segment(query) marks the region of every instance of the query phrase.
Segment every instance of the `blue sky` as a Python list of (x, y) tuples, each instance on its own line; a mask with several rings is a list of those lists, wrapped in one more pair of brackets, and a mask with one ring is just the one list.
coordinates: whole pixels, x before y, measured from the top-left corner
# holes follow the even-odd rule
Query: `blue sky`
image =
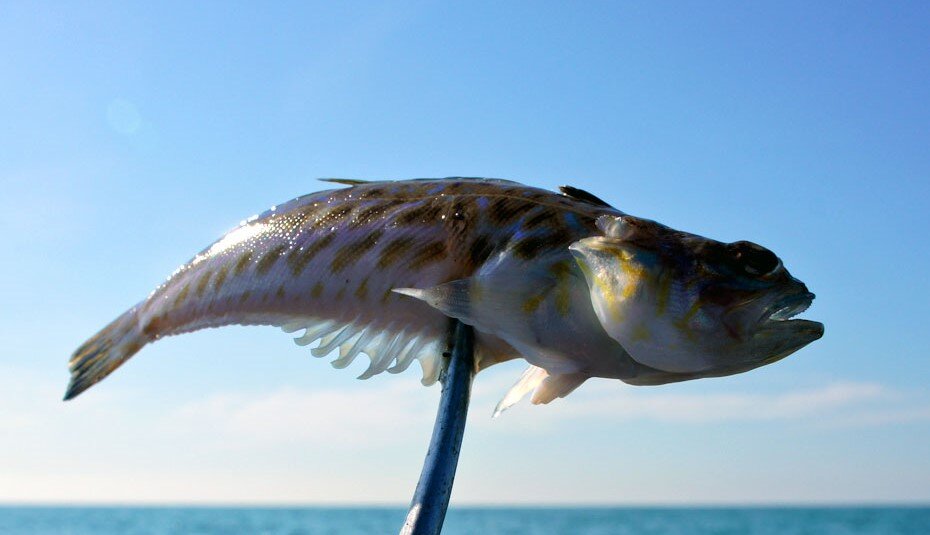
[(0, 279), (0, 500), (22, 502), (193, 502), (406, 503), (413, 490), (432, 424), (438, 389), (420, 387), (415, 373), (356, 382), (358, 370), (334, 371), (272, 328), (228, 328), (168, 339), (148, 348), (108, 380), (71, 403), (59, 402), (67, 381), (66, 361), (73, 349), (238, 221), (289, 198), (326, 187), (316, 177), (383, 179), (459, 175), (505, 177), (548, 188), (567, 183), (590, 190), (623, 210), (718, 239), (750, 239), (774, 249), (818, 297), (806, 316), (826, 323), (826, 337), (787, 360), (743, 375), (653, 388), (593, 380), (567, 399), (542, 407), (522, 405), (491, 421), (492, 407), (523, 368), (513, 362), (479, 375), (454, 498), (458, 503), (572, 503), (877, 502), (930, 500), (930, 360), (927, 347), (930, 169), (930, 9), (926, 3), (507, 2), (277, 3), (273, 6), (219, 3), (8, 4), (0, 8), (0, 159), (0, 232), (4, 237)]

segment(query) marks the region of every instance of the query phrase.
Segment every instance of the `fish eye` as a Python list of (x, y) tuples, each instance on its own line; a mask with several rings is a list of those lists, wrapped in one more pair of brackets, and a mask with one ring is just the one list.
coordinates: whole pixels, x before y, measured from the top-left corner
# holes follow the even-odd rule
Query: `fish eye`
[(757, 276), (761, 276), (769, 274), (776, 270), (782, 264), (777, 256), (771, 251), (757, 244), (747, 241), (738, 241), (728, 245), (728, 248), (734, 262), (735, 266), (750, 275)]

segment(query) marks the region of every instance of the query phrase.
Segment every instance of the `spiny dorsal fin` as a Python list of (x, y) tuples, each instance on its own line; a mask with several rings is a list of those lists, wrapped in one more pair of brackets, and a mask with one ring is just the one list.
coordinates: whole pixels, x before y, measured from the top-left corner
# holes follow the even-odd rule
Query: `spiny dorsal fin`
[(338, 178), (319, 178), (318, 180), (324, 182), (335, 183), (344, 185), (353, 186), (372, 183), (379, 181), (362, 180), (358, 179)]
[(608, 203), (594, 195), (584, 190), (567, 185), (563, 185), (558, 188), (563, 195), (600, 206), (607, 207), (612, 207)]

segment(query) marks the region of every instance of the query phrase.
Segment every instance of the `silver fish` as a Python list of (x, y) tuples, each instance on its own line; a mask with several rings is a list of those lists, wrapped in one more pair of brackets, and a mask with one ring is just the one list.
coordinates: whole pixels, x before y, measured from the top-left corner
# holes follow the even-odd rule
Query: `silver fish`
[(332, 366), (343, 369), (364, 353), (371, 362), (360, 378), (403, 371), (416, 360), (423, 369), (423, 384), (435, 383), (440, 373), (440, 357), (449, 318), (456, 318), (476, 329), (476, 370), (521, 357), (531, 365), (497, 407), (496, 415), (533, 390), (532, 402), (541, 404), (567, 395), (590, 377), (616, 378), (633, 385), (652, 385), (739, 373), (779, 360), (822, 336), (824, 327), (818, 322), (791, 318), (807, 308), (815, 296), (789, 274), (776, 254), (752, 242), (721, 243), (621, 212), (591, 194), (568, 186), (555, 193), (504, 180), (454, 178), (380, 182), (330, 179), (350, 187), (302, 196), (247, 220), (174, 272), (167, 281), (81, 346), (70, 359), (72, 378), (64, 399), (71, 399), (104, 378), (147, 344), (165, 336), (231, 324), (280, 326), (302, 345), (318, 343), (311, 351), (317, 358), (338, 351)]

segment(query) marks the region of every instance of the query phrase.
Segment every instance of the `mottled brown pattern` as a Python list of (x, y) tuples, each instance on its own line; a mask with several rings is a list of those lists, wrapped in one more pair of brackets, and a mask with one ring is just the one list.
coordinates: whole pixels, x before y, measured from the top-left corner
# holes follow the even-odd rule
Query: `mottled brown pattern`
[(377, 265), (379, 269), (384, 269), (391, 266), (406, 255), (409, 251), (413, 249), (416, 243), (414, 239), (408, 236), (395, 239), (389, 243), (383, 248)]
[(354, 205), (350, 204), (341, 204), (334, 207), (322, 216), (315, 220), (310, 226), (315, 229), (323, 228), (329, 226), (333, 226), (350, 214), (354, 208)]
[(400, 200), (390, 200), (366, 208), (358, 212), (353, 219), (348, 225), (348, 228), (353, 229), (357, 229), (371, 223), (371, 221), (377, 217), (382, 215), (393, 207), (404, 202)]
[(247, 251), (240, 255), (237, 261), (233, 270), (234, 277), (243, 273), (249, 264), (251, 260), (253, 255), (253, 251)]
[(449, 181), (448, 183), (444, 184), (442, 192), (446, 194), (455, 194), (460, 192), (465, 189), (467, 183), (460, 181)]
[(489, 217), (493, 223), (502, 226), (510, 224), (522, 214), (526, 209), (526, 203), (506, 197), (498, 197), (490, 201), (487, 212)]
[(143, 333), (149, 337), (155, 337), (161, 333), (166, 323), (166, 318), (163, 313), (152, 318), (143, 326)]
[(202, 297), (208, 285), (209, 281), (212, 276), (212, 272), (208, 271), (201, 276), (196, 285), (195, 290), (197, 297)]
[(442, 208), (435, 202), (427, 201), (420, 204), (409, 208), (398, 215), (395, 220), (399, 226), (408, 226), (417, 223), (421, 224), (436, 220), (439, 216)]
[(184, 285), (175, 298), (174, 302), (174, 306), (176, 307), (182, 304), (186, 300), (189, 295), (190, 287), (190, 283)]
[(380, 303), (383, 304), (387, 303), (394, 295), (397, 295), (390, 289), (386, 289), (383, 293), (380, 299)]
[(126, 345), (123, 351), (128, 354), (133, 354), (137, 352), (141, 349), (143, 345), (142, 341), (137, 340), (133, 340)]
[(256, 274), (260, 276), (265, 275), (272, 267), (284, 254), (287, 247), (284, 245), (280, 245), (271, 249), (260, 258), (256, 264)]
[(215, 276), (213, 280), (213, 286), (215, 291), (218, 291), (226, 281), (228, 274), (228, 267), (223, 265), (218, 271)]
[(529, 259), (540, 249), (546, 246), (548, 242), (548, 236), (544, 235), (537, 235), (525, 238), (514, 244), (512, 248), (517, 256), (523, 259)]
[(355, 292), (355, 295), (358, 299), (365, 300), (368, 295), (368, 277), (364, 278)]
[(551, 248), (563, 244), (567, 245), (571, 238), (570, 234), (565, 228), (561, 228), (545, 234), (531, 236), (523, 239), (513, 245), (513, 250), (518, 257), (525, 259), (532, 258), (541, 248)]
[(536, 213), (526, 218), (523, 222), (523, 228), (529, 230), (535, 229), (551, 221), (554, 215), (554, 211), (547, 208), (538, 208), (534, 210)]
[(331, 273), (338, 273), (348, 266), (356, 261), (376, 245), (378, 241), (384, 233), (384, 229), (376, 229), (367, 236), (360, 240), (346, 245), (336, 253), (330, 266)]
[(314, 242), (301, 248), (293, 249), (287, 258), (287, 262), (292, 272), (293, 276), (298, 276), (302, 273), (309, 263), (317, 254), (328, 246), (336, 237), (335, 233), (330, 233), (323, 236)]
[(557, 262), (551, 265), (549, 270), (556, 279), (558, 283), (563, 283), (567, 277), (571, 274), (572, 270), (568, 262)]
[(282, 300), (285, 298), (286, 294), (283, 283), (279, 285), (275, 293), (275, 297), (280, 300)]
[(470, 218), (474, 212), (473, 208), (475, 203), (470, 199), (458, 197), (452, 201), (448, 216), (454, 220), (462, 220)]
[(316, 282), (312, 288), (310, 293), (311, 297), (316, 299), (321, 297), (324, 289), (322, 283)]
[(483, 234), (476, 237), (469, 248), (468, 261), (472, 270), (483, 264), (494, 250), (494, 246), (489, 236), (484, 234)]
[(446, 258), (448, 253), (445, 242), (434, 242), (423, 247), (415, 253), (408, 265), (409, 269), (414, 270), (419, 269), (428, 265), (442, 260)]
[(251, 296), (251, 291), (246, 290), (248, 291), (243, 292), (239, 297), (239, 303), (243, 303), (248, 300)]
[(381, 197), (384, 193), (384, 188), (379, 186), (375, 187), (370, 187), (364, 188), (359, 192), (358, 197), (363, 199), (368, 198)]

